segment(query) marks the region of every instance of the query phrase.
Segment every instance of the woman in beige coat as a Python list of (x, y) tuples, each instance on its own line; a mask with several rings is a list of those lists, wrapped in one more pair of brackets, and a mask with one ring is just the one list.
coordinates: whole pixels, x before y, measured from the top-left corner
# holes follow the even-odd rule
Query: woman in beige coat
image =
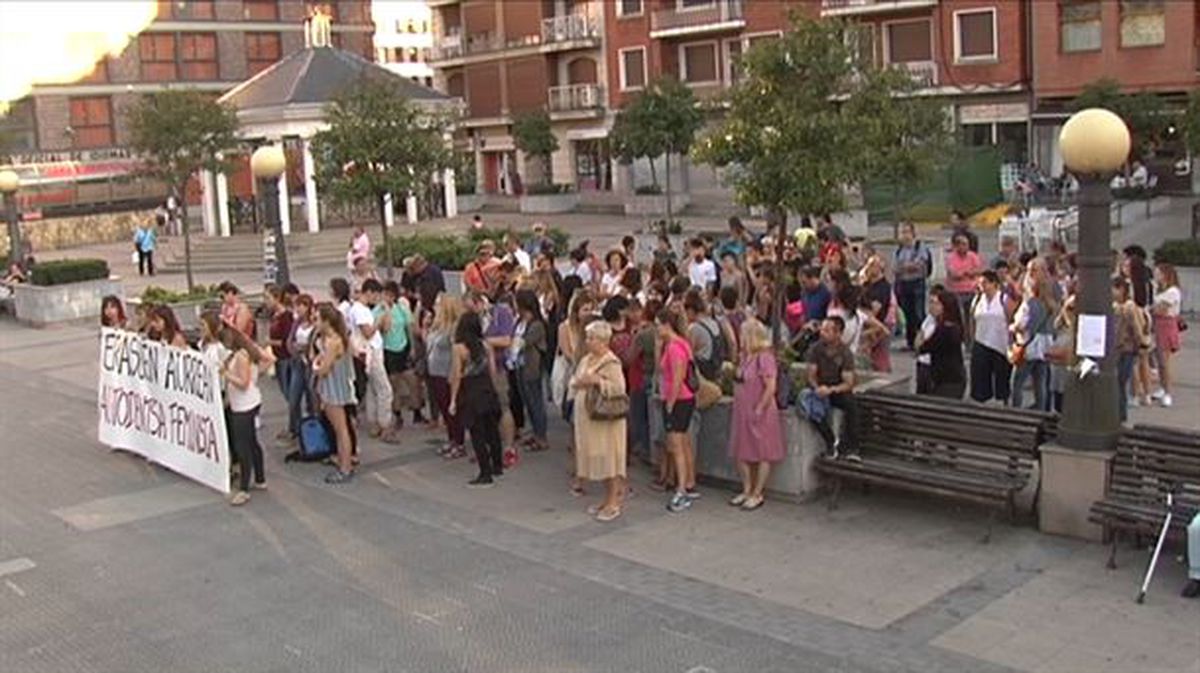
[(626, 474), (626, 419), (601, 420), (591, 418), (587, 410), (586, 399), (589, 388), (598, 388), (601, 395), (607, 397), (627, 394), (621, 361), (608, 347), (613, 331), (606, 321), (594, 321), (585, 328), (585, 352), (578, 364), (570, 383), (577, 401), (574, 417), (576, 475), (579, 480), (605, 481), (606, 487), (606, 498), (601, 504), (590, 507), (588, 511), (603, 523), (620, 517)]

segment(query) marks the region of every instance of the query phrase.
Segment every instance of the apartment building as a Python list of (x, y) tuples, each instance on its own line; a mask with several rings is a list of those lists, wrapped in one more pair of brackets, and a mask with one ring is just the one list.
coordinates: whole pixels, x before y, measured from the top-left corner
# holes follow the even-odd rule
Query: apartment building
[(333, 18), (333, 44), (373, 59), (374, 55), (369, 0), (322, 0), (318, 3), (287, 0), (158, 0), (158, 17), (119, 54), (102, 59), (88, 76), (74, 83), (35, 86), (30, 96), (14, 103), (9, 114), (0, 120), (15, 167), (27, 188), (21, 191), (29, 209), (81, 200), (87, 182), (128, 174), (134, 163), (124, 146), (130, 137), (122, 110), (143, 94), (175, 87), (187, 87), (210, 93), (215, 97), (304, 46), (303, 21), (309, 12), (320, 9)]
[(502, 0), (427, 0), (433, 13), (434, 45), (431, 63), (435, 70), (435, 88), (465, 101), (466, 115), (459, 137), (459, 150), (473, 154), (479, 193), (515, 193), (521, 184), (538, 179), (539, 166), (516, 151), (511, 132), (512, 120), (523, 114), (547, 109), (561, 149), (552, 156), (552, 181), (586, 191), (611, 189), (611, 165), (603, 139), (607, 137), (606, 102), (607, 75), (603, 49), (603, 0), (533, 0), (517, 2)]
[[(1070, 114), (1069, 103), (1089, 83), (1104, 78), (1115, 79), (1126, 93), (1151, 92), (1161, 96), (1168, 107), (1182, 106), (1186, 93), (1200, 85), (1200, 7), (1196, 2), (1169, 0), (1059, 0), (1032, 2), (1031, 38), (1032, 78), (1034, 97), (1033, 126), (1033, 150), (1036, 161), (1054, 176), (1062, 172), (1062, 162), (1057, 143), (1060, 128)], [(1172, 164), (1184, 153), (1178, 142), (1167, 141), (1151, 170), (1164, 178), (1173, 178)]]
[(393, 72), (425, 86), (432, 87), (434, 71), (429, 62), (434, 44), (432, 29), (432, 13), (429, 7), (420, 1), (393, 1), (371, 3), (371, 13), (375, 26), (374, 42), (376, 62)]

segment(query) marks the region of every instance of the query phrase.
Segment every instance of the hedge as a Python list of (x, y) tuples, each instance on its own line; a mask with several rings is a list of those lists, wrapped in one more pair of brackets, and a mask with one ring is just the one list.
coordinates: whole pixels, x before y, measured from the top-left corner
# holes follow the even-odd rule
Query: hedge
[(141, 301), (146, 304), (176, 304), (205, 301), (218, 298), (218, 285), (207, 286), (203, 285), (196, 285), (192, 291), (176, 291), (156, 286), (149, 286), (141, 293)]
[(101, 259), (65, 259), (36, 263), (31, 270), (31, 283), (40, 286), (51, 286), (101, 279), (109, 278), (109, 268), (107, 262)]
[[(445, 270), (462, 270), (476, 255), (476, 249), (479, 242), (486, 239), (492, 240), (499, 246), (507, 230), (492, 228), (473, 229), (466, 237), (454, 235), (419, 234), (390, 237), (391, 266), (400, 266), (404, 258), (418, 254)], [(560, 229), (550, 228), (546, 234), (554, 241), (556, 250), (561, 254), (565, 254), (570, 235)], [(379, 262), (384, 263), (384, 245), (377, 245), (375, 251)], [(532, 236), (531, 232), (515, 232), (523, 245)]]
[(1165, 241), (1154, 253), (1154, 259), (1156, 263), (1166, 262), (1178, 267), (1200, 267), (1200, 239), (1175, 239)]

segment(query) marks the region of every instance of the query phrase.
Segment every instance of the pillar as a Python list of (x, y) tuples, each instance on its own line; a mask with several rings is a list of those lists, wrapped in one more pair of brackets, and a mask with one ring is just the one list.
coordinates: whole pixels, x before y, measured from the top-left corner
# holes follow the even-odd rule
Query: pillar
[(216, 189), (216, 201), (217, 219), (219, 227), (219, 232), (222, 237), (227, 237), (231, 235), (231, 226), (229, 208), (228, 183), (227, 176), (222, 172), (218, 172), (215, 177)]
[(394, 226), (394, 203), (392, 195), (389, 193), (384, 195), (384, 222), (386, 227), (390, 229)]
[(201, 197), (201, 212), (204, 231), (206, 236), (215, 236), (217, 232), (217, 223), (215, 217), (215, 203), (216, 199), (214, 179), (212, 171), (202, 171), (200, 175)]
[(319, 216), (319, 207), (316, 181), (315, 176), (315, 164), (311, 150), (311, 139), (304, 139), (302, 143), (303, 151), (303, 163), (305, 187), (305, 200), (307, 227), (309, 232), (315, 233), (320, 231)]
[(288, 192), (287, 175), (286, 171), (278, 177), (279, 207), (279, 214), (282, 233), (287, 236), (291, 233), (290, 210), (290, 196)]
[(445, 207), (445, 217), (452, 218), (458, 215), (456, 179), (454, 169), (446, 169), (443, 174), (443, 183)]
[(414, 194), (410, 192), (405, 200), (406, 217), (408, 224), (415, 224), (418, 220), (418, 215), (417, 200)]

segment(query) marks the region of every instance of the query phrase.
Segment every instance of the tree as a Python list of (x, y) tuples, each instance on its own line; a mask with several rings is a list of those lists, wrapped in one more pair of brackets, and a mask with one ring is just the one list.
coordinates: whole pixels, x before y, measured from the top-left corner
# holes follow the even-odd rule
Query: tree
[(542, 169), (539, 184), (544, 187), (548, 187), (552, 184), (551, 161), (551, 155), (559, 149), (559, 143), (552, 130), (549, 115), (544, 110), (519, 116), (514, 120), (512, 134), (516, 148), (528, 155), (539, 159), (542, 164)]
[(1189, 95), (1187, 105), (1179, 119), (1181, 132), (1188, 150), (1194, 158), (1200, 156), (1200, 88), (1192, 90)]
[(191, 263), (190, 230), (187, 210), (186, 189), (189, 180), (200, 171), (222, 171), (228, 166), (220, 154), (237, 144), (236, 131), (238, 123), (235, 112), (195, 90), (168, 90), (144, 96), (124, 111), (130, 131), (130, 145), (143, 161), (140, 173), (164, 182), (179, 205), (184, 239), (186, 280), (189, 291), (195, 287)]
[(1119, 82), (1109, 78), (1103, 78), (1087, 84), (1081, 92), (1072, 102), (1071, 107), (1076, 110), (1098, 107), (1108, 109), (1122, 118), (1129, 128), (1135, 150), (1139, 154), (1150, 152), (1161, 143), (1163, 131), (1167, 125), (1168, 116), (1161, 98), (1154, 93), (1144, 92), (1133, 94), (1122, 94)]
[(953, 152), (954, 136), (944, 102), (940, 99), (913, 95), (917, 86), (910, 76), (896, 68), (873, 73), (865, 79), (857, 95), (847, 100), (848, 114), (859, 121), (862, 139), (867, 146), (868, 178), (888, 186), (892, 194), (893, 220), (893, 237), (898, 239), (900, 223), (914, 204), (920, 189), (929, 183), (944, 166)]
[(359, 203), (372, 200), (378, 208), (384, 248), (384, 264), (387, 275), (391, 275), (392, 258), (385, 217), (386, 195), (403, 198), (410, 193), (419, 193), (437, 171), (453, 166), (452, 150), (445, 139), (450, 121), (445, 116), (424, 110), (411, 103), (386, 81), (374, 78), (363, 78), (352, 85), (329, 105), (327, 113), (328, 128), (315, 135), (312, 141), (318, 184), (337, 203)]
[(614, 154), (624, 163), (630, 163), (640, 158), (646, 158), (649, 163), (653, 187), (659, 187), (654, 161), (659, 156), (665, 156), (667, 223), (672, 223), (672, 195), (670, 175), (670, 155), (688, 153), (704, 120), (691, 89), (670, 77), (657, 80), (647, 89), (634, 98), (617, 116), (610, 137)]

